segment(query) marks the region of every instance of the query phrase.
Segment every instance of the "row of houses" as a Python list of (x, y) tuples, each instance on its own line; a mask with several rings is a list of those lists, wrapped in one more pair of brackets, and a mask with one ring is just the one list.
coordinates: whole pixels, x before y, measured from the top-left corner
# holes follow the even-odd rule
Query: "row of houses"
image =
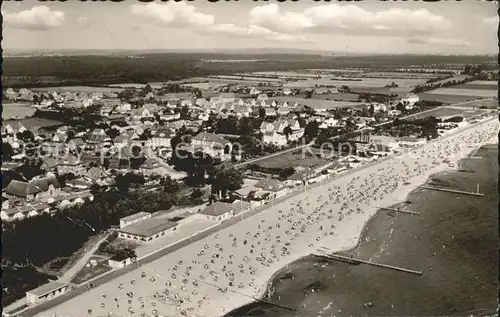
[(12, 180), (2, 193), (2, 201), (1, 220), (6, 221), (20, 220), (46, 213), (51, 213), (64, 208), (84, 203), (86, 201), (92, 201), (95, 197), (87, 190), (82, 190), (74, 188), (62, 188), (55, 177), (45, 177), (34, 180), (24, 181)]

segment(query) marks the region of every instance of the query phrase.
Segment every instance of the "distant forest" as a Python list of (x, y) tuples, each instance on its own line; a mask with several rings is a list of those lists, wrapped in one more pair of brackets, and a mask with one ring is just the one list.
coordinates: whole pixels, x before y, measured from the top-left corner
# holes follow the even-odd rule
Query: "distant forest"
[[(133, 82), (140, 83), (159, 81), (179, 80), (191, 77), (254, 71), (272, 71), (315, 68), (370, 68), (374, 70), (387, 70), (412, 66), (437, 68), (438, 67), (460, 68), (465, 64), (485, 64), (489, 68), (497, 67), (495, 58), (486, 56), (422, 56), (410, 55), (346, 56), (299, 55), (289, 54), (276, 54), (254, 55), (232, 54), (159, 53), (138, 55), (132, 57), (92, 55), (86, 56), (44, 56), (22, 57), (4, 57), (3, 62), (3, 86), (16, 88), (25, 87), (35, 87), (56, 85), (100, 85)], [(256, 61), (234, 62), (207, 62), (203, 60), (244, 60), (258, 60)]]

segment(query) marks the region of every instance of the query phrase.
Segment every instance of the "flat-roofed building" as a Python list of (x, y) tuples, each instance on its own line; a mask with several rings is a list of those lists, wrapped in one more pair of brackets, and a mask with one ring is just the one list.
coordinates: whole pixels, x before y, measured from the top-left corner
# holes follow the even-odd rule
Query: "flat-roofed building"
[(231, 218), (234, 214), (234, 206), (231, 204), (220, 202), (216, 202), (201, 211), (200, 210), (200, 214), (204, 216), (207, 220), (211, 220), (220, 221)]
[(108, 260), (108, 264), (111, 268), (118, 269), (119, 269), (131, 264), (133, 261), (133, 259), (122, 254), (118, 254), (116, 255), (115, 255)]
[(66, 284), (55, 281), (51, 281), (51, 282), (34, 289), (30, 291), (26, 292), (26, 299), (27, 303), (31, 305), (43, 302), (43, 301), (50, 300), (56, 297), (63, 295), (68, 289), (68, 285)]
[(149, 218), (122, 228), (118, 232), (118, 236), (121, 238), (132, 240), (148, 242), (159, 238), (166, 235), (173, 233), (177, 228), (177, 223), (162, 219), (149, 217)]
[(123, 228), (129, 225), (151, 218), (151, 213), (144, 212), (140, 212), (135, 214), (134, 214), (120, 219), (120, 228)]

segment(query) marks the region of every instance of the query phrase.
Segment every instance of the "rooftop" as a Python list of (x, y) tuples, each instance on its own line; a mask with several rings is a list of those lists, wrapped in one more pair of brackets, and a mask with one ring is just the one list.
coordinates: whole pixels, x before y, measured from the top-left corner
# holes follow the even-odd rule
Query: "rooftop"
[(28, 182), (12, 180), (4, 191), (8, 194), (13, 195), (20, 197), (25, 197), (29, 195), (47, 191), (50, 185), (54, 185), (54, 188), (59, 188), (61, 187), (59, 183), (56, 178), (50, 177), (40, 179), (32, 182)]
[(41, 297), (49, 293), (60, 289), (67, 286), (67, 284), (64, 284), (56, 281), (52, 281), (32, 290), (27, 292), (36, 296)]
[(284, 188), (285, 188), (285, 186), (281, 181), (274, 179), (261, 179), (256, 185), (255, 183), (255, 187), (258, 187), (263, 189), (267, 191), (278, 191)]
[(193, 140), (196, 140), (206, 142), (210, 142), (217, 143), (221, 145), (231, 144), (230, 143), (230, 142), (222, 137), (216, 134), (210, 133), (202, 132), (193, 137)]
[(120, 221), (128, 222), (133, 221), (140, 218), (147, 216), (151, 216), (151, 213), (145, 212), (139, 212), (122, 218), (121, 217)]
[(177, 226), (177, 223), (155, 217), (156, 218), (150, 218), (134, 224), (132, 224), (120, 230), (121, 232), (140, 236), (145, 237), (149, 237), (163, 231)]
[(227, 213), (234, 209), (234, 207), (230, 204), (220, 202), (216, 202), (199, 212), (202, 214), (212, 216), (219, 216)]

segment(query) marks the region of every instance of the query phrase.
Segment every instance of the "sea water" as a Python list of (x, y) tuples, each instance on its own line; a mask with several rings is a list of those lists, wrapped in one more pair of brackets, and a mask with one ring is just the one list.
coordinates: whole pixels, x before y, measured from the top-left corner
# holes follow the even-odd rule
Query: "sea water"
[(428, 181), (429, 185), (447, 187), (465, 191), (475, 191), (478, 183), (485, 196), (479, 197), (420, 189), (414, 191), (407, 198), (412, 203), (404, 207), (421, 215), (398, 214), (384, 210), (379, 211), (366, 225), (359, 246), (347, 253), (359, 258), (424, 272), (421, 276), (362, 264), (358, 265), (336, 262), (327, 262), (316, 257), (307, 257), (293, 263), (277, 274), (270, 285), (273, 291), (269, 301), (297, 309), (292, 311), (262, 303), (253, 303), (235, 310), (226, 316), (471, 316), (489, 316), (498, 308), (498, 248), (500, 244), (498, 237), (498, 145), (487, 145), (476, 153), (483, 159), (468, 159), (461, 168), (467, 172), (447, 171), (431, 176)]

